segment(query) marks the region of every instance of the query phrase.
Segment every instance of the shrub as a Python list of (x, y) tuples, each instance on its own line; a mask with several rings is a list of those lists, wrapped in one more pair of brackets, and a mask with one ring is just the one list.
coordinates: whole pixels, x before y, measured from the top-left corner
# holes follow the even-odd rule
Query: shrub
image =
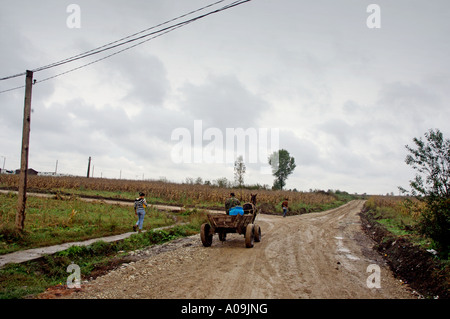
[[(406, 164), (411, 165), (413, 169), (417, 170), (416, 176), (410, 183), (411, 189), (410, 193), (417, 198), (426, 204), (426, 209), (421, 213), (422, 223), (420, 228), (423, 233), (431, 238), (435, 243), (441, 254), (447, 258), (450, 248), (449, 242), (450, 240), (450, 178), (450, 139), (444, 139), (442, 133), (438, 130), (430, 130), (425, 134), (426, 142), (421, 139), (414, 138), (415, 148), (407, 146), (406, 147), (409, 152), (405, 160)], [(406, 193), (407, 191), (401, 187), (398, 188)]]
[(433, 240), (436, 246), (436, 248), (440, 253), (442, 258), (448, 259), (448, 255), (450, 251), (450, 199), (442, 199), (444, 200), (435, 201), (429, 204), (427, 209), (422, 215), (422, 222), (418, 225), (421, 232)]

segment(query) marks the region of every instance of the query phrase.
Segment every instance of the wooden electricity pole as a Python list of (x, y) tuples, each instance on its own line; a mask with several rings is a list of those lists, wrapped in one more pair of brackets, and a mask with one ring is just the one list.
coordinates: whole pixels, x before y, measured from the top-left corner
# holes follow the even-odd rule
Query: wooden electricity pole
[(31, 105), (33, 78), (33, 72), (26, 70), (26, 77), (25, 96), (24, 105), (23, 129), (22, 140), (21, 165), (19, 180), (18, 198), (16, 218), (15, 222), (16, 230), (23, 233), (24, 227), (25, 217), (26, 199), (27, 181), (28, 161), (29, 149), (30, 131), (31, 109)]
[(87, 177), (88, 179), (90, 176), (90, 169), (91, 161), (91, 157), (89, 157), (88, 162)]

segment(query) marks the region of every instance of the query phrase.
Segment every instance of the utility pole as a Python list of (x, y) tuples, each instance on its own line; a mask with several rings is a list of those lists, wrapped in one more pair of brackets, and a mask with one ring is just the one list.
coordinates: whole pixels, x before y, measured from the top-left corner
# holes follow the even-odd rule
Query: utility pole
[(55, 177), (57, 173), (58, 161), (58, 160), (56, 160), (55, 173)]
[(89, 178), (90, 172), (91, 157), (89, 157), (88, 162), (87, 177), (88, 178)]
[(25, 217), (26, 199), (27, 179), (28, 161), (29, 149), (30, 131), (31, 109), (32, 88), (33, 82), (33, 71), (26, 70), (26, 76), (25, 95), (24, 104), (23, 131), (22, 138), (21, 165), (19, 179), (18, 198), (16, 218), (15, 222), (16, 230), (23, 233), (24, 227)]

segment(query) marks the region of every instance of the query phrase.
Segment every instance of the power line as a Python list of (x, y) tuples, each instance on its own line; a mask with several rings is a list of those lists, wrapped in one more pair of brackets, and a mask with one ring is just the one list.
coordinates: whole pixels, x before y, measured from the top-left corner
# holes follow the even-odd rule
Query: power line
[[(110, 47), (110, 46), (119, 42), (130, 38), (148, 31), (159, 27), (187, 16), (191, 14), (195, 13), (222, 2), (226, 0), (220, 0), (214, 3), (195, 10), (177, 17), (164, 22), (157, 25), (138, 32), (117, 40), (87, 51), (65, 59), (31, 70), (34, 72), (36, 72), (57, 66), (83, 58), (91, 55), (96, 54), (115, 47)], [(27, 73), (25, 72), (20, 73), (1, 78), (0, 80), (6, 80), (24, 75)], [(120, 44), (123, 45), (124, 43)]]
[[(135, 47), (149, 41), (168, 33), (174, 30), (182, 27), (197, 20), (205, 17), (212, 14), (225, 10), (242, 3), (247, 2), (252, 0), (247, 0), (243, 1), (236, 1), (229, 5), (217, 10), (189, 20), (171, 26), (163, 29), (156, 32), (153, 32), (149, 35), (155, 35), (152, 37), (144, 40), (125, 48), (118, 51), (112, 53), (106, 56), (88, 63), (53, 76), (44, 79), (36, 82), (37, 83), (43, 82), (57, 77), (80, 69), (101, 61)], [(141, 39), (147, 37), (149, 34), (138, 38), (127, 41), (124, 43), (113, 46), (115, 47)], [(111, 48), (101, 50), (104, 51)], [(218, 2), (222, 2), (222, 0)]]
[[(57, 77), (80, 69), (101, 61), (142, 44), (182, 27), (205, 17), (237, 6), (252, 0), (237, 0), (220, 8), (189, 19), (163, 28), (149, 33), (144, 33), (170, 23), (218, 4), (226, 0), (219, 0), (219, 1), (187, 13), (154, 26), (125, 37), (88, 51), (32, 70), (34, 72), (39, 72), (91, 56), (128, 44), (138, 41), (140, 41), (129, 46), (98, 59), (72, 69), (44, 79), (36, 82), (35, 83), (43, 82)], [(8, 80), (26, 74), (25, 72), (5, 77), (0, 78), (0, 80)], [(1, 91), (0, 94), (22, 88), (25, 86), (20, 86)]]
[(26, 86), (24, 85), (20, 86), (19, 86), (12, 88), (0, 91), (0, 95), (1, 93), (5, 93), (11, 91), (12, 91), (23, 88)]
[[(226, 1), (224, 0), (219, 0), (219, 1), (187, 13), (154, 26), (130, 35), (96, 48), (74, 56), (65, 59), (33, 70), (35, 72), (56, 66), (65, 63), (73, 61), (76, 59), (82, 58), (92, 54), (100, 53), (100, 52), (116, 47), (110, 47), (110, 46), (138, 35), (143, 33), (157, 28), (192, 14), (198, 12), (215, 5), (219, 3)], [(101, 49), (105, 50), (97, 51)]]
[(178, 26), (174, 28), (166, 31), (166, 32), (159, 34), (153, 37), (140, 42), (112, 53), (108, 55), (90, 62), (75, 68), (66, 71), (44, 79), (37, 81), (36, 82), (36, 83), (40, 83), (72, 72), (83, 68), (111, 57), (118, 54), (128, 50), (146, 42), (147, 42), (161, 36), (169, 32), (181, 27), (182, 26)]
[(21, 72), (23, 73), (20, 73), (8, 76), (1, 78), (0, 79), (1, 80), (6, 80), (22, 76), (26, 74), (26, 72)]

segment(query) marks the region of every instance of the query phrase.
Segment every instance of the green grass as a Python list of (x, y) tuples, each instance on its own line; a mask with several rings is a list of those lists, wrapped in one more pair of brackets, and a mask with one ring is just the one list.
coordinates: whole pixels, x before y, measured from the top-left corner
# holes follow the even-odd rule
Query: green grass
[(377, 221), (381, 224), (385, 226), (388, 231), (397, 236), (404, 236), (402, 237), (408, 236), (412, 233), (411, 232), (406, 230), (402, 227), (400, 227), (399, 223), (394, 219), (386, 218), (384, 219), (380, 219)]
[(432, 241), (419, 233), (418, 226), (419, 219), (411, 214), (406, 213), (399, 210), (402, 205), (387, 206), (376, 204), (373, 200), (366, 203), (366, 207), (371, 210), (376, 221), (381, 224), (392, 234), (397, 237), (407, 238), (409, 241), (426, 249), (433, 248)]
[[(43, 198), (28, 196), (27, 201), (25, 227), (25, 232), (19, 236), (14, 230), (14, 224), (16, 211), (17, 197), (14, 193), (0, 195), (0, 255), (24, 249), (47, 246), (68, 242), (84, 240), (123, 233), (131, 231), (131, 227), (136, 221), (133, 206), (112, 205), (101, 202), (86, 202), (76, 198), (67, 200)], [(144, 229), (150, 229), (170, 225), (174, 223), (173, 219), (165, 213), (149, 207), (144, 222)]]
[(124, 259), (119, 259), (124, 257), (127, 253), (131, 251), (166, 242), (174, 239), (195, 234), (199, 232), (200, 226), (206, 216), (201, 212), (192, 212), (185, 216), (186, 220), (191, 222), (186, 225), (179, 225), (167, 230), (154, 230), (139, 234), (135, 234), (130, 237), (120, 241), (109, 243), (101, 241), (96, 242), (88, 246), (73, 246), (66, 250), (36, 260), (18, 264), (9, 264), (0, 270), (0, 299), (17, 299), (32, 296), (44, 292), (48, 287), (66, 284), (68, 275), (67, 268), (72, 262), (80, 267), (82, 280), (90, 278), (92, 273), (99, 268), (108, 269), (115, 259), (116, 265), (122, 263)]
[[(318, 204), (307, 204), (299, 202), (297, 203), (289, 203), (289, 211), (295, 214), (306, 210), (306, 212), (317, 212), (329, 210), (343, 205), (349, 202), (349, 201), (359, 199), (358, 195), (352, 195), (345, 192), (335, 192), (334, 195), (336, 200), (330, 203)], [(275, 207), (276, 212), (282, 214), (282, 210), (281, 201)]]
[[(126, 254), (131, 251), (166, 242), (184, 236), (192, 235), (199, 232), (201, 224), (206, 221), (206, 215), (202, 210), (194, 209), (187, 209), (170, 215), (149, 207), (144, 222), (144, 228), (151, 231), (139, 234), (135, 234), (123, 240), (110, 243), (98, 241), (88, 246), (73, 246), (66, 250), (31, 261), (18, 264), (8, 264), (0, 270), (0, 299), (16, 299), (35, 295), (44, 291), (50, 286), (65, 285), (69, 274), (66, 269), (72, 262), (80, 266), (82, 280), (90, 278), (92, 274), (100, 269), (107, 270), (113, 266), (122, 263)], [(132, 205), (111, 205), (100, 201), (96, 202), (85, 202), (77, 198), (73, 198), (65, 200), (60, 197), (50, 198), (28, 197), (27, 202), (25, 226), (25, 233), (20, 235), (14, 232), (14, 225), (17, 197), (14, 193), (0, 194), (0, 255), (18, 250), (59, 244), (64, 242), (77, 241), (121, 233), (129, 232), (136, 219)], [(181, 224), (166, 230), (150, 230), (153, 228), (175, 224), (173, 217)]]

